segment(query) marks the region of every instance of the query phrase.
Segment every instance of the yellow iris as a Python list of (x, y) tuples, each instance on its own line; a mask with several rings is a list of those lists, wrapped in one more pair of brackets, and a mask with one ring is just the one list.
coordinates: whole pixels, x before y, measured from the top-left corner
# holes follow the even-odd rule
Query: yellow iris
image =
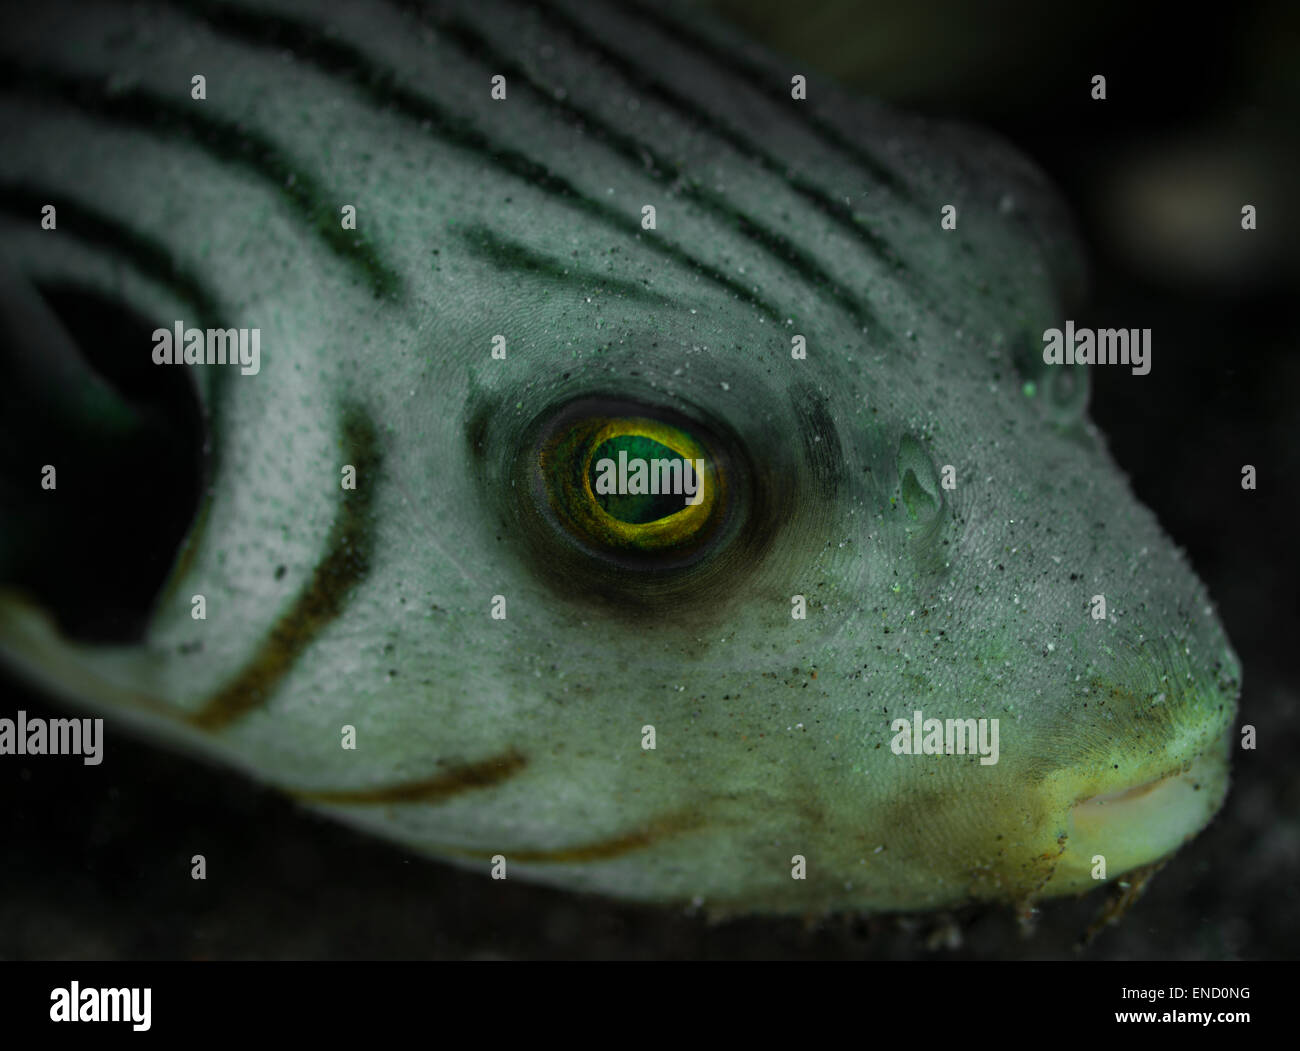
[(539, 451), (539, 466), (553, 510), (573, 533), (604, 548), (628, 552), (659, 552), (693, 548), (713, 535), (726, 504), (726, 477), (708, 448), (688, 433), (664, 421), (646, 417), (593, 417), (582, 419), (554, 435)]

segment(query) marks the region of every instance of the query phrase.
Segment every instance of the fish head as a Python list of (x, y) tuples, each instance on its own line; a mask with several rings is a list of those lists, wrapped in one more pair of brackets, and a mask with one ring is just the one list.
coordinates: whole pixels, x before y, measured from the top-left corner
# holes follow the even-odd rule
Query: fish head
[[(64, 696), (241, 769), (349, 822), (441, 858), (622, 898), (779, 912), (911, 909), (1073, 892), (1141, 865), (1168, 853), (1207, 822), (1221, 801), (1239, 668), (1199, 581), (1130, 489), (1086, 415), (1087, 369), (1045, 366), (1039, 344), (1083, 284), (1069, 223), (1041, 175), (991, 138), (864, 103), (817, 81), (807, 108), (790, 108), (788, 69), (766, 58), (767, 81), (685, 58), (671, 37), (625, 60), (659, 64), (631, 87), (579, 19), (550, 28), (513, 9), (494, 27), (476, 5), (451, 5), (437, 33), (412, 32), (402, 11), (348, 14), (327, 32), (305, 18), (177, 11), (125, 28), (119, 10), (76, 21), (77, 46), (45, 54), (39, 18), (14, 28), (12, 48), (46, 62), (28, 77), (40, 107), (6, 110), (16, 146), (0, 171), (11, 201), (60, 203), (59, 235), (16, 226), (6, 248), (21, 280), (109, 297), (143, 324), (122, 348), (192, 381), (204, 433), (201, 499), (166, 556), (170, 569), (135, 638), (111, 644), (76, 637), (33, 580), (0, 600), (0, 651), (7, 663)], [(24, 357), (22, 399), (45, 421), (87, 417), (44, 410), (77, 387), (77, 354), (33, 296), (15, 291), (5, 312), (66, 370), (56, 383)], [(242, 76), (198, 104), (173, 95), (194, 71), (165, 41), (184, 31)], [(5, 581), (17, 578), (59, 511), (39, 493), (6, 529)], [(496, 39), (550, 63), (545, 92), (514, 65), (508, 99), (486, 91)], [(204, 360), (216, 327), (259, 336), (256, 369)], [(623, 460), (667, 462), (668, 492), (629, 481)], [(59, 460), (65, 469), (114, 445), (91, 425)], [(592, 7), (592, 26), (643, 15)], [(293, 64), (265, 43), (293, 42)]]
[[(565, 331), (566, 305), (536, 315), (521, 372), (477, 368), (465, 397), (470, 476), (498, 533), (490, 540), (546, 619), (502, 625), (520, 669), (508, 690), (537, 696), (556, 689), (609, 699), (598, 719), (609, 739), (650, 726), (660, 735), (653, 763), (670, 774), (623, 771), (616, 799), (654, 800), (666, 823), (642, 819), (657, 841), (714, 835), (717, 865), (679, 862), (680, 893), (776, 909), (856, 900), (862, 908), (925, 907), (977, 899), (1020, 901), (1083, 891), (1166, 857), (1205, 826), (1223, 803), (1240, 667), (1200, 580), (1132, 490), (1088, 416), (1089, 367), (1045, 364), (1042, 336), (1080, 296), (1082, 267), (1059, 204), (1042, 179), (1002, 143), (958, 127), (926, 129), (981, 176), (963, 183), (970, 221), (951, 239), (915, 224), (894, 239), (908, 265), (927, 274), (927, 310), (900, 296), (887, 323), (835, 330), (826, 317), (713, 311), (683, 298), (645, 318), (607, 302), (598, 313), (611, 338), (556, 366), (549, 348)], [(669, 510), (644, 545), (613, 528), (597, 507), (589, 463), (614, 427), (691, 451), (709, 465), (707, 508)], [(555, 713), (557, 750), (580, 738), (590, 710)], [(826, 866), (814, 890), (788, 878), (794, 854)], [(743, 891), (722, 869), (746, 869)], [(924, 752), (935, 720), (937, 752)]]

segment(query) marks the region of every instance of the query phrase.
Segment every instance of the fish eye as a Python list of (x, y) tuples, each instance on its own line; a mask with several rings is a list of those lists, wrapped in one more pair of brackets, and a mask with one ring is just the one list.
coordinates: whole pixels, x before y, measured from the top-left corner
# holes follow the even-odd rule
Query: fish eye
[(611, 561), (628, 568), (663, 569), (688, 565), (713, 549), (737, 518), (733, 454), (708, 426), (653, 406), (588, 400), (562, 409), (542, 428), (528, 466), (533, 497), (540, 513), (570, 544), (603, 561)]

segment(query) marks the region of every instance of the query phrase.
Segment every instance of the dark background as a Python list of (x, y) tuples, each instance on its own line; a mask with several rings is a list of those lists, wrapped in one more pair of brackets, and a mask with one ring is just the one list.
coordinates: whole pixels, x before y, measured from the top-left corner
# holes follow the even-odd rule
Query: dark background
[[(1233, 788), (1221, 816), (1155, 879), (1134, 909), (1079, 954), (1084, 958), (1294, 958), (1300, 927), (1300, 712), (1292, 666), (1297, 637), (1297, 412), (1300, 378), (1294, 309), (1300, 269), (1300, 223), (1288, 195), (1299, 185), (1300, 33), (1294, 4), (1188, 7), (1172, 18), (1121, 3), (1058, 11), (1040, 3), (716, 2), (720, 13), (801, 63), (912, 109), (965, 119), (1000, 131), (1043, 166), (1070, 201), (1091, 257), (1092, 293), (1078, 325), (1153, 328), (1153, 370), (1141, 378), (1120, 369), (1093, 371), (1092, 413), (1138, 494), (1187, 553), (1213, 595), (1245, 669), (1240, 721), (1257, 726), (1258, 750), (1236, 753)], [(1023, 937), (1008, 909), (980, 908), (942, 915), (819, 921), (748, 919), (717, 924), (683, 911), (628, 906), (463, 872), (352, 833), (230, 773), (154, 748), (109, 725), (105, 767), (5, 758), (0, 771), (0, 958), (954, 958), (1067, 958), (1105, 893), (1045, 904), (1033, 937)], [(66, 714), (5, 679), (0, 710), (50, 717)], [(1260, 230), (1242, 233), (1238, 215), (1244, 202), (1258, 206)], [(1105, 103), (1088, 97), (1093, 73), (1109, 78)], [(188, 878), (193, 853), (208, 857), (207, 881)], [(1240, 489), (1241, 466), (1258, 468), (1258, 491)]]

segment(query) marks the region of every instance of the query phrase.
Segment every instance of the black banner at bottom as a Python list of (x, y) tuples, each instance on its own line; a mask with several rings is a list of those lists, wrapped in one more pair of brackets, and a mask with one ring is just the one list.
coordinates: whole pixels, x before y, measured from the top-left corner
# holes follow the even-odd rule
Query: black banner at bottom
[(1251, 1037), (1281, 1033), (1294, 1009), (1287, 966), (1261, 963), (856, 963), (524, 964), (480, 963), (145, 963), (13, 962), (0, 965), (0, 1016), (6, 1038), (68, 1035), (98, 1041), (110, 1029), (134, 1039), (233, 1038), (283, 1030), (299, 1038), (370, 1039), (390, 1028), (446, 1038), (454, 1031), (538, 1039), (545, 1029), (586, 1032), (602, 1042), (619, 1033), (674, 1038), (688, 1022), (692, 1039), (714, 1032), (732, 1039), (755, 1032), (767, 1043), (788, 1037), (807, 1039), (855, 1017), (932, 1033), (950, 1026), (981, 1028), (995, 1023), (1001, 1037), (1066, 1031), (1086, 1037), (1131, 1028), (1141, 1040), (1153, 1029), (1173, 1030), (1181, 1037), (1193, 1029)]

